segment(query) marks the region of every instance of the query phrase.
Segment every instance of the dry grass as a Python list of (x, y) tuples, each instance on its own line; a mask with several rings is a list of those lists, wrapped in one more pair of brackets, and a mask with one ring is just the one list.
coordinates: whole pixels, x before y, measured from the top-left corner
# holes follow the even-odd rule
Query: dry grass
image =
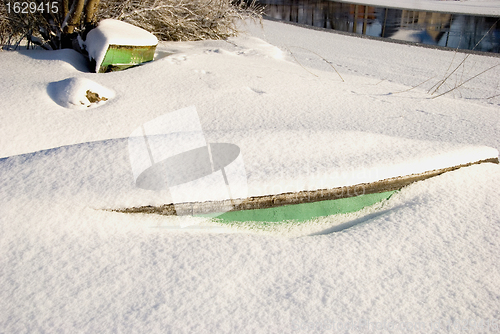
[(99, 18), (115, 18), (136, 25), (153, 33), (160, 39), (178, 41), (212, 39), (224, 39), (238, 33), (236, 24), (238, 20), (249, 18), (260, 19), (263, 10), (253, 2), (247, 6), (244, 2), (236, 3), (229, 0), (131, 0), (122, 1), (111, 0), (101, 4), (102, 8), (99, 13)]
[[(6, 3), (10, 1), (11, 5), (16, 1), (5, 0), (0, 7), (0, 45), (16, 48), (22, 40), (27, 40), (29, 44), (43, 44), (45, 48), (57, 48), (58, 37), (57, 30), (61, 25), (60, 17), (56, 14), (43, 14), (39, 12), (29, 13), (25, 14), (21, 13), (15, 13), (12, 9), (8, 14)], [(38, 4), (44, 3), (44, 0), (31, 0)]]
[(9, 25), (8, 17), (6, 9), (4, 6), (0, 6), (0, 43), (4, 44), (8, 39), (9, 36), (12, 35), (12, 32)]
[[(215, 39), (224, 39), (238, 33), (237, 25), (239, 20), (248, 18), (260, 20), (262, 13), (262, 8), (253, 1), (248, 4), (242, 1), (223, 0), (101, 0), (96, 19), (112, 18), (121, 20), (143, 28), (153, 33), (161, 40), (183, 41), (190, 40)], [(15, 0), (4, 0), (0, 8), (0, 44), (15, 47), (23, 40), (49, 48), (56, 49), (61, 47), (63, 36), (62, 24), (64, 20), (62, 6), (62, 0), (57, 1), (60, 5), (58, 14), (43, 14), (36, 12), (32, 14), (22, 14), (8, 13), (5, 4)], [(82, 24), (74, 30), (81, 33), (84, 28), (82, 16)], [(38, 3), (47, 2), (46, 0), (30, 0)]]

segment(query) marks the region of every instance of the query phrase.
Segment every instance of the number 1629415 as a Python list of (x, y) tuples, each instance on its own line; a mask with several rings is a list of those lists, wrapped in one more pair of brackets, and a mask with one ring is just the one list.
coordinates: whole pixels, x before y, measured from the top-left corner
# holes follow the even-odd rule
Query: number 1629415
[(51, 13), (57, 13), (59, 9), (58, 3), (54, 1), (55, 2), (39, 2), (41, 3), (33, 2), (9, 2), (5, 3), (8, 13), (23, 14), (46, 13), (50, 14)]

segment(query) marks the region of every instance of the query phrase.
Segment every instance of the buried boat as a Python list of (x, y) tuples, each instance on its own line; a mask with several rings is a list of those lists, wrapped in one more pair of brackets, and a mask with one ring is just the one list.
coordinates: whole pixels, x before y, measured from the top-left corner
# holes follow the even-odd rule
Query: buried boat
[(171, 216), (182, 216), (186, 215), (202, 217), (209, 217), (223, 223), (254, 221), (263, 222), (303, 221), (325, 216), (355, 212), (389, 198), (397, 191), (410, 184), (443, 174), (464, 167), (485, 163), (499, 163), (499, 158), (495, 157), (449, 167), (403, 176), (394, 177), (373, 182), (327, 189), (294, 192), (271, 195), (250, 197), (243, 199), (236, 199), (216, 201), (173, 203), (159, 206), (144, 206), (114, 210), (115, 212), (157, 214)]
[(107, 19), (100, 22), (98, 26), (89, 32), (84, 43), (84, 47), (88, 53), (92, 68), (95, 72), (100, 73), (122, 70), (148, 62), (153, 60), (158, 40), (154, 35), (143, 29), (124, 22), (112, 19)]
[[(188, 107), (158, 117), (137, 128), (128, 138), (128, 147), (135, 187), (158, 192), (158, 196), (170, 195), (163, 205), (142, 205), (114, 210), (125, 213), (147, 213), (171, 216), (186, 216), (207, 217), (223, 222), (244, 222), (248, 221), (267, 222), (303, 221), (325, 216), (355, 212), (389, 198), (396, 191), (412, 183), (464, 167), (482, 163), (498, 163), (498, 151), (492, 148), (450, 143), (425, 141), (361, 132), (339, 132), (334, 136), (330, 133), (313, 132), (302, 135), (303, 140), (295, 133), (264, 132), (232, 137), (237, 143), (208, 143), (206, 139), (195, 107)], [(259, 146), (259, 150), (255, 150), (255, 137), (261, 142), (274, 144)], [(335, 138), (335, 148), (331, 144), (331, 138)]]

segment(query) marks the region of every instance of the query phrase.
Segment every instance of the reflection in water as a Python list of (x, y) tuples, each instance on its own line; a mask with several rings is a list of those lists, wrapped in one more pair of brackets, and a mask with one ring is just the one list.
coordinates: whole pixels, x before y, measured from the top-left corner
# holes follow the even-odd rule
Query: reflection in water
[(479, 16), (386, 8), (319, 0), (260, 0), (261, 4), (266, 6), (266, 15), (274, 18), (318, 27), (374, 36), (448, 47), (464, 49), (472, 49), (489, 52), (500, 53), (500, 25), (496, 17)]

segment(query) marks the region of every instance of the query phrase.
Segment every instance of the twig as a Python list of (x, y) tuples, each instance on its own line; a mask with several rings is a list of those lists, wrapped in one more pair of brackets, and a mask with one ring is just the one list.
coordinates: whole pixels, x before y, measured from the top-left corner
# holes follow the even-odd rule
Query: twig
[(343, 78), (337, 70), (332, 64), (332, 63), (327, 60), (323, 57), (317, 53), (309, 49), (303, 47), (297, 46), (292, 46), (290, 47), (299, 48), (308, 51), (318, 56), (319, 57), (333, 68), (339, 77), (341, 78), (342, 82), (345, 82)]
[(451, 89), (445, 92), (431, 98), (432, 99), (439, 97), (448, 93), (455, 90), (456, 89), (480, 75), (498, 66), (500, 66), (500, 64), (496, 64), (481, 72), (475, 75), (467, 80), (463, 82)]
[(290, 53), (296, 62), (305, 70), (316, 77), (318, 77), (318, 75), (317, 75), (306, 68), (301, 64), (295, 56), (293, 52), (291, 52), (287, 46), (285, 46), (286, 50)]
[[(442, 80), (441, 80), (439, 84), (434, 90), (431, 94), (432, 95), (438, 91), (439, 89), (443, 84), (443, 83), (447, 81), (451, 75), (457, 71), (460, 66), (462, 66), (471, 54), (469, 52), (454, 70), (447, 76)], [(475, 45), (472, 49), (473, 50), (477, 47), (496, 25), (498, 23), (500, 19), (497, 19), (489, 29)], [(463, 83), (459, 85), (460, 87)], [(451, 67), (451, 62), (450, 65)]]
[(500, 96), (500, 94), (496, 94), (496, 95), (491, 96), (485, 99), (490, 99)]
[(415, 86), (413, 86), (410, 88), (405, 90), (392, 93), (393, 94), (395, 94), (407, 92), (416, 88), (433, 79), (434, 78), (436, 77), (434, 76), (422, 82)]
[(445, 81), (445, 77), (444, 77), (448, 72), (450, 69), (458, 52), (459, 46), (461, 42), (462, 38), (462, 34), (461, 33), (460, 38), (457, 47), (454, 52), (452, 60), (450, 61), (449, 66), (445, 72), (444, 71), (443, 79), (440, 79), (442, 80), (437, 82), (426, 92), (428, 93), (441, 82), (443, 82), (444, 79)]

